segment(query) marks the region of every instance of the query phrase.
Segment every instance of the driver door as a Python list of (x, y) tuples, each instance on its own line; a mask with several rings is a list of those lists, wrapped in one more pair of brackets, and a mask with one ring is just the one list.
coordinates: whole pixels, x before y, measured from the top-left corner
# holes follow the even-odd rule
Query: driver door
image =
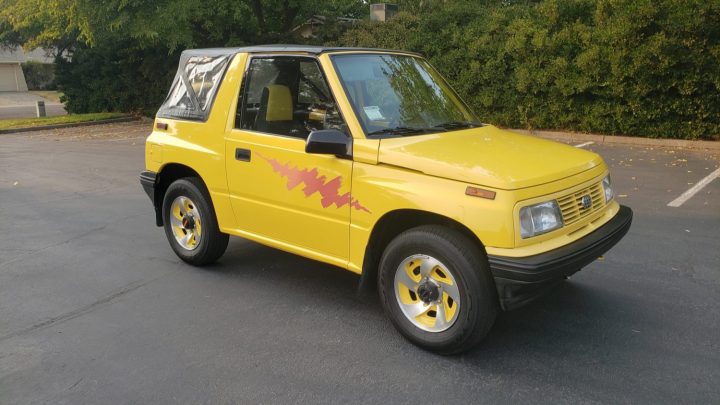
[(333, 128), (347, 131), (336, 109), (334, 100), (316, 58), (283, 55), (254, 57), (250, 59), (240, 94), (235, 125), (226, 138), (226, 164), (229, 192), (239, 231), (264, 242), (306, 256), (345, 266), (348, 260), (352, 160), (343, 159), (330, 155), (306, 154), (304, 141), (312, 130)]

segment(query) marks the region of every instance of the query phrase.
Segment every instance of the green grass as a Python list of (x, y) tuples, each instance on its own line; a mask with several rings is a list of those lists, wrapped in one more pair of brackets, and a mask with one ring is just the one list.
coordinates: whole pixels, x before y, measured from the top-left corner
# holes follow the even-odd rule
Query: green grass
[(33, 127), (39, 127), (51, 125), (96, 121), (124, 117), (128, 114), (116, 113), (89, 113), (87, 114), (76, 114), (61, 116), (37, 118), (15, 119), (8, 119), (0, 120), (0, 130)]
[(51, 101), (60, 103), (60, 98), (63, 94), (63, 93), (56, 91), (41, 91), (37, 90), (39, 91), (29, 91), (29, 93), (37, 95)]

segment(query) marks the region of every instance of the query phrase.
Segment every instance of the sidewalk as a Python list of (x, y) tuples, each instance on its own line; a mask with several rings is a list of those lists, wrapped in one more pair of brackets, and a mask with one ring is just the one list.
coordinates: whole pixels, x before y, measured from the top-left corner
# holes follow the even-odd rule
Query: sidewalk
[(45, 103), (47, 116), (53, 116), (66, 115), (63, 104), (49, 100), (35, 94), (27, 92), (0, 92), (0, 119), (21, 118), (31, 118), (36, 116), (36, 111), (35, 107), (37, 101), (44, 101)]

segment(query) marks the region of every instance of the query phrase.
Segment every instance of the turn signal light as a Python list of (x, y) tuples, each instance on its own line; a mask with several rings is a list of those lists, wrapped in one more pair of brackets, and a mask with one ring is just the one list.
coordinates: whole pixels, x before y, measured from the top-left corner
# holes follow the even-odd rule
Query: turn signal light
[(482, 198), (494, 200), (496, 195), (496, 192), (475, 187), (469, 186), (466, 189), (465, 194), (469, 196), (479, 197)]

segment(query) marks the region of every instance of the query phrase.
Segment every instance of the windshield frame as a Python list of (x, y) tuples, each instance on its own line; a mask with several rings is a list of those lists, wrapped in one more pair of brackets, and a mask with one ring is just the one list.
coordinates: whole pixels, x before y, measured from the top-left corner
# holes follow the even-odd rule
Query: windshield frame
[(426, 64), (433, 78), (439, 80), (438, 85), (446, 89), (450, 98), (454, 100), (463, 113), (472, 118), (471, 122), (476, 128), (485, 125), (480, 121), (475, 113), (459, 95), (439, 71), (426, 59), (418, 54), (399, 52), (348, 52), (334, 53), (329, 55), (335, 74), (355, 117), (361, 128), (366, 139), (381, 139), (414, 136), (425, 135), (432, 133), (441, 133), (458, 131), (472, 128), (472, 125), (465, 128), (441, 128), (437, 127), (427, 128), (418, 128), (418, 131), (414, 133), (407, 133), (402, 135), (389, 133), (379, 134), (370, 134), (354, 100), (350, 97), (350, 93), (336, 63), (339, 57), (347, 56), (370, 55), (400, 57), (406, 57), (418, 60), (418, 62)]

